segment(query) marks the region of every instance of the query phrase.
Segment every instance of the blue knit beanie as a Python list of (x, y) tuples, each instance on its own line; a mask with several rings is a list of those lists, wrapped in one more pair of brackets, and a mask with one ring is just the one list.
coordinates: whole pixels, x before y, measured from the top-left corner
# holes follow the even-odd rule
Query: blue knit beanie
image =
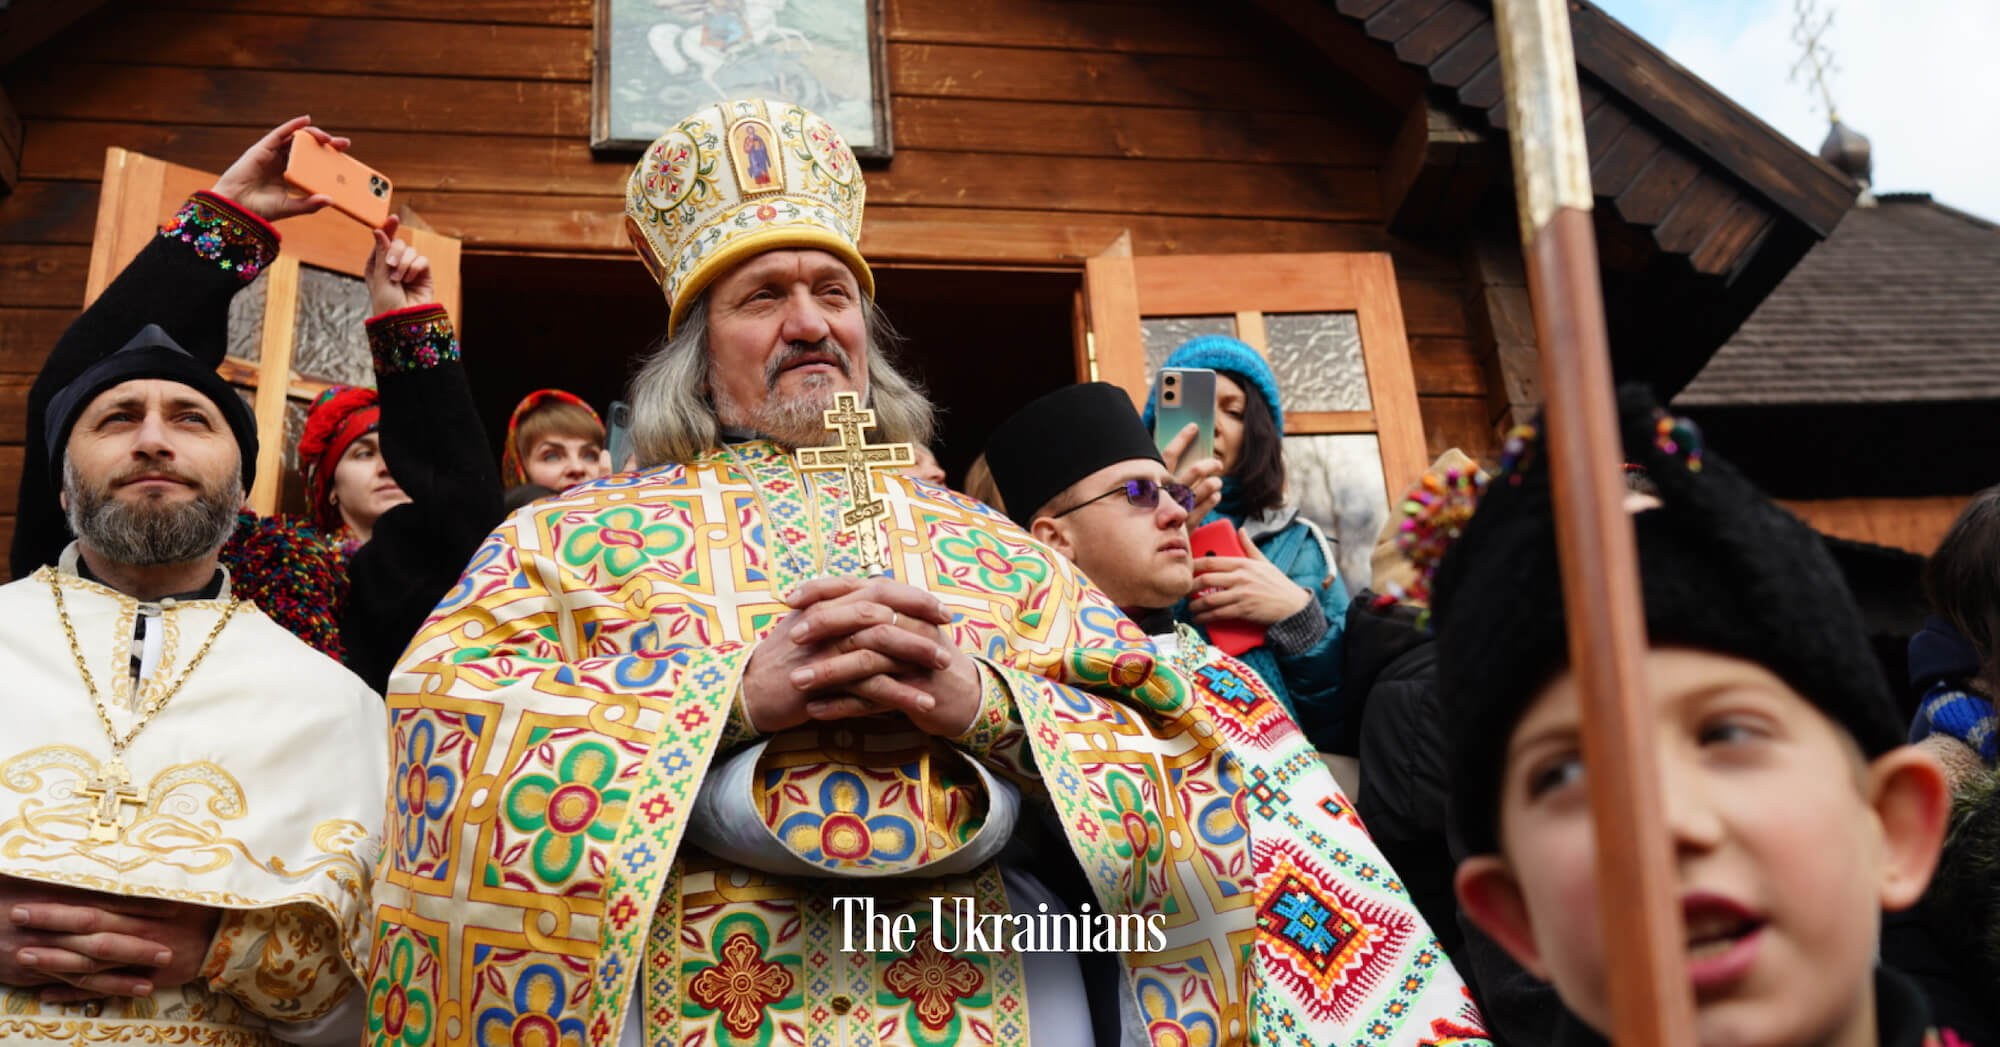
[[(1284, 433), (1283, 413), (1275, 377), (1262, 355), (1241, 340), (1224, 335), (1202, 335), (1189, 340), (1173, 351), (1161, 367), (1202, 368), (1223, 372), (1247, 381), (1261, 395), (1269, 409), (1277, 432)], [(1149, 430), (1153, 428), (1156, 414), (1156, 389), (1150, 389), (1142, 417)]]

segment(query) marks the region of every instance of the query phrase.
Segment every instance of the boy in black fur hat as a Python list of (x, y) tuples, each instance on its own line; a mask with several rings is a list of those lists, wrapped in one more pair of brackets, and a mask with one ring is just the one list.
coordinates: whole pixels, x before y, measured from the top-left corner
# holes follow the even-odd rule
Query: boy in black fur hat
[[(1949, 799), (1940, 769), (1927, 755), (1907, 746), (1849, 593), (1816, 533), (1758, 494), (1728, 464), (1702, 456), (1693, 430), (1661, 413), (1643, 392), (1625, 391), (1620, 404), (1627, 459), (1646, 468), (1660, 494), (1632, 498), (1648, 633), (1646, 694), (1683, 914), (1699, 1042), (1706, 1047), (1921, 1043), (1928, 1024), (1923, 1000), (1903, 978), (1875, 967), (1881, 912), (1908, 907), (1922, 894), (1936, 860)], [(1538, 438), (1510, 440), (1509, 459), (1437, 575), (1433, 608), (1439, 634), (1440, 686), (1454, 712), (1453, 823), (1469, 853), (1455, 879), (1464, 913), (1533, 974), (1553, 985), (1571, 1014), (1602, 1034), (1610, 1032), (1606, 970), (1620, 958), (1598, 924), (1595, 841), (1580, 745), (1582, 695), (1570, 671), (1548, 471)]]

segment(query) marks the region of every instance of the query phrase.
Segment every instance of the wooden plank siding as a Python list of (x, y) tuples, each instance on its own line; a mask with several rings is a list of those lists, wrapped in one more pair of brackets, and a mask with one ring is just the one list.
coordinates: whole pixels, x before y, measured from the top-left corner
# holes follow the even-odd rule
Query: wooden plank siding
[[(999, 265), (1073, 271), (1124, 233), (1138, 254), (1353, 250), (1393, 254), (1431, 454), (1453, 445), (1490, 459), (1485, 370), (1468, 319), (1459, 246), (1394, 236), (1385, 229), (1380, 171), (1402, 115), (1255, 9), (1173, 0), (1146, 5), (1064, 0), (883, 0), (896, 150), (890, 165), (870, 167), (865, 253), (886, 265)], [(0, 84), (25, 122), (21, 185), (0, 203), (0, 410), (13, 411), (47, 348), (75, 313), (83, 294), (106, 147), (121, 146), (187, 166), (219, 171), (260, 131), (300, 112), (355, 140), (354, 154), (397, 179), (398, 196), (440, 233), (464, 239), (467, 255), (628, 256), (620, 203), (631, 157), (596, 157), (588, 150), (592, 4), (587, 0), (316, 0), (306, 15), (293, 0), (162, 0), (94, 12), (0, 72)], [(1409, 46), (1427, 59), (1490, 46), (1490, 28), (1445, 5), (1401, 3), (1385, 15), (1414, 19)], [(0, 493), (16, 486), (21, 434), (19, 423), (0, 425)], [(0, 533), (11, 532), (13, 498), (0, 494)]]
[(1938, 496), (1934, 497), (1892, 498), (1792, 499), (1779, 502), (1821, 533), (1840, 538), (1901, 549), (1927, 557), (1931, 556), (1972, 496)]

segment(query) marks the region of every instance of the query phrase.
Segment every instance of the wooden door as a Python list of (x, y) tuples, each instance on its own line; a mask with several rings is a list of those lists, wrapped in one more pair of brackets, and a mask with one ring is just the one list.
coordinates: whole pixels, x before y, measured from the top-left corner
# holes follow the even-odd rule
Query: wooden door
[(1264, 355), (1277, 377), (1284, 404), (1288, 496), (1338, 543), (1341, 572), (1352, 588), (1365, 584), (1374, 536), (1387, 516), (1389, 499), (1409, 490), (1426, 465), (1423, 429), (1392, 262), (1382, 253), (1313, 253), (1128, 257), (1114, 253), (1087, 259), (1078, 351), (1079, 379), (1113, 382), (1144, 404), (1155, 368), (1186, 339), (1201, 334), (1227, 334), (1242, 340)]
[[(230, 352), (221, 370), (227, 379), (253, 393), (261, 447), (250, 501), (260, 515), (277, 511), (288, 484), (287, 466), (295, 463), (297, 436), (306, 404), (331, 383), (374, 385), (362, 324), (369, 312), (360, 277), (373, 245), (368, 228), (329, 208), (316, 214), (285, 219), (277, 227), (282, 237), (280, 255), (232, 303)], [(84, 304), (92, 302), (193, 192), (213, 186), (217, 175), (114, 147), (108, 150)], [(428, 230), (406, 207), (398, 209), (404, 224), (399, 236), (431, 259), (438, 301), (458, 318), (460, 241)]]

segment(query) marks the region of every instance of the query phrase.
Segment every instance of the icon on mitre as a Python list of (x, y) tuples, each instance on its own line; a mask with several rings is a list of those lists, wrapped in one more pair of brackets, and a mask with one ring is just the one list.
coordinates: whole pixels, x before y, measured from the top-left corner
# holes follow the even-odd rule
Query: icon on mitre
[(730, 153), (739, 185), (745, 193), (783, 189), (783, 181), (778, 167), (777, 138), (770, 124), (758, 118), (746, 118), (732, 125), (728, 134)]

